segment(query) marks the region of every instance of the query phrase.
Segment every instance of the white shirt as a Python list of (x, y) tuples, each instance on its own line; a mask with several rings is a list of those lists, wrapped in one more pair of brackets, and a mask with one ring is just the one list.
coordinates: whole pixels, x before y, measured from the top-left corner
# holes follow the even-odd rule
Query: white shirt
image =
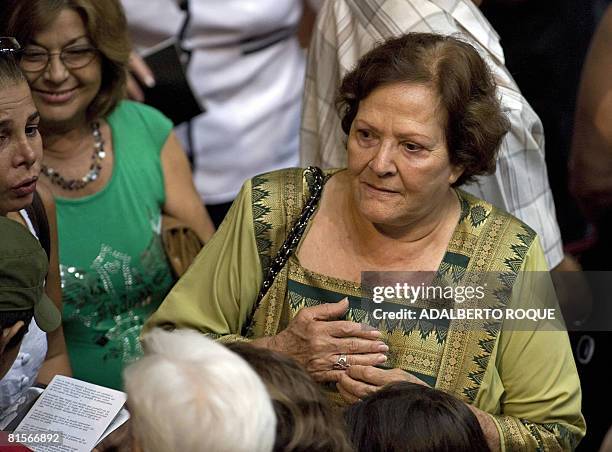
[[(246, 55), (241, 52), (248, 46), (244, 41), (250, 39), (257, 42), (270, 33), (281, 29), (297, 27), (302, 14), (302, 0), (190, 0), (190, 20), (183, 47), (193, 51), (188, 71), (190, 82), (208, 111), (192, 120), (192, 136), (195, 158), (194, 179), (197, 189), (206, 203), (215, 204), (229, 202), (235, 198), (244, 180), (262, 172), (298, 165), (299, 122), (305, 65), (305, 55), (293, 33), (287, 38), (262, 50)], [(185, 14), (177, 8), (175, 0), (122, 0), (128, 19), (134, 43), (141, 49), (178, 34)], [(188, 144), (186, 124), (176, 129), (184, 145)]]
[(325, 167), (345, 167), (347, 163), (343, 134), (334, 101), (342, 77), (353, 68), (360, 57), (386, 38), (409, 32), (433, 32), (448, 35), (458, 33), (473, 44), (491, 68), (497, 84), (502, 106), (511, 124), (511, 130), (504, 138), (497, 161), (497, 171), (492, 176), (480, 176), (475, 183), (461, 188), (520, 218), (537, 232), (543, 245), (549, 267), (557, 266), (563, 258), (562, 244), (544, 157), (544, 136), (541, 121), (523, 96), (505, 67), (504, 56), (497, 34), (477, 7), (470, 0), (328, 0), (323, 4), (313, 33), (308, 60), (301, 131), (300, 163), (304, 166), (313, 164)]

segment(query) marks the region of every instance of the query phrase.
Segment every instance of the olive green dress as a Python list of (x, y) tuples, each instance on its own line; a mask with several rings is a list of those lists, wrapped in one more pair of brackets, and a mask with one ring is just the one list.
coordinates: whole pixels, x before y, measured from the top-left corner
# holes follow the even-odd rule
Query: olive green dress
[[(310, 271), (301, 266), (297, 256), (292, 256), (252, 315), (265, 270), (281, 245), (309, 194), (308, 174), (299, 169), (289, 169), (258, 176), (246, 182), (223, 224), (145, 327), (195, 328), (223, 342), (244, 340), (277, 334), (301, 308), (327, 302), (336, 302), (348, 295), (351, 306), (346, 318), (357, 321), (367, 320), (359, 301), (362, 294), (360, 285)], [(411, 372), (432, 386), (445, 391), (491, 414), (500, 434), (503, 450), (572, 450), (586, 431), (581, 411), (580, 386), (566, 331), (506, 331), (495, 325), (483, 324), (482, 328), (458, 328), (459, 322), (451, 321), (437, 323), (415, 322), (409, 326), (400, 322), (390, 322), (382, 329), (383, 338), (390, 346), (389, 365)], [(501, 302), (515, 308), (529, 306), (532, 288), (530, 272), (547, 270), (543, 253), (534, 231), (513, 217), (459, 190), (462, 212), (438, 272), (460, 278), (469, 273), (502, 272), (506, 275), (497, 293), (507, 295)], [(339, 400), (338, 394), (329, 392), (332, 399)]]

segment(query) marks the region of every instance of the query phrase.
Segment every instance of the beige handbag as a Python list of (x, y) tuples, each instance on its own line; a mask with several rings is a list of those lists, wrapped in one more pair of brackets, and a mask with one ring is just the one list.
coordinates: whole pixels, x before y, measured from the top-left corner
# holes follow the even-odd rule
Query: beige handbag
[(169, 263), (175, 276), (179, 278), (185, 273), (203, 246), (204, 244), (197, 235), (193, 229), (177, 218), (164, 214), (162, 217), (162, 240)]

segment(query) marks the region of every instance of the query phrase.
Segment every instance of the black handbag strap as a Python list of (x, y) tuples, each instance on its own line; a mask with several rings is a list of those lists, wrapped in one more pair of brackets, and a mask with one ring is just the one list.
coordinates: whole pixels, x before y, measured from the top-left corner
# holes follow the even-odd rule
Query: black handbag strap
[(304, 171), (313, 175), (313, 182), (309, 184), (310, 192), (310, 196), (304, 205), (302, 211), (290, 230), (286, 239), (279, 249), (276, 255), (272, 260), (266, 276), (262, 284), (256, 303), (256, 307), (267, 293), (278, 274), (282, 269), (291, 255), (294, 253), (310, 219), (316, 209), (321, 196), (324, 183), (324, 178), (322, 170), (318, 167), (310, 166)]
[(294, 253), (301, 239), (310, 219), (314, 213), (321, 197), (323, 187), (325, 183), (325, 178), (323, 172), (319, 167), (311, 166), (304, 171), (312, 175), (312, 180), (309, 184), (310, 195), (303, 207), (299, 216), (291, 228), (284, 242), (271, 262), (266, 275), (262, 284), (256, 301), (252, 309), (250, 320), (251, 327), (253, 323), (252, 318), (261, 301), (269, 290), (278, 274), (282, 270), (290, 256)]
[(45, 250), (48, 258), (50, 258), (50, 229), (45, 207), (38, 193), (39, 192), (34, 192), (33, 202), (30, 206), (26, 207), (26, 211), (35, 230), (42, 248)]

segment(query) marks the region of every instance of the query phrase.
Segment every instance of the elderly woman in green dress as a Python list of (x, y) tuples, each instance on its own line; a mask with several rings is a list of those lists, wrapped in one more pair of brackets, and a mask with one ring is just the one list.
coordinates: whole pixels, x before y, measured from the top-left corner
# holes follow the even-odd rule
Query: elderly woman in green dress
[(504, 272), (509, 307), (528, 306), (531, 287), (530, 272), (547, 270), (540, 242), (530, 226), (455, 187), (494, 170), (496, 151), (508, 126), (496, 97), (496, 88), (485, 64), (470, 45), (454, 38), (428, 34), (411, 34), (388, 41), (365, 56), (341, 84), (339, 103), (349, 162), (347, 169), (326, 171), (320, 181), (315, 170), (290, 169), (258, 176), (246, 182), (227, 219), (150, 321), (148, 327), (194, 328), (225, 342), (244, 340), (294, 357), (338, 402), (353, 403), (393, 381), (407, 380), (442, 389), (465, 401), (475, 413), (492, 450), (573, 449), (586, 430), (580, 410), (580, 385), (565, 331), (509, 331), (495, 327), (464, 330), (453, 320), (425, 330), (417, 321), (408, 330), (403, 323), (381, 323), (379, 329), (363, 328), (360, 297), (362, 271), (421, 271), (442, 274), (450, 269), (456, 274)]

